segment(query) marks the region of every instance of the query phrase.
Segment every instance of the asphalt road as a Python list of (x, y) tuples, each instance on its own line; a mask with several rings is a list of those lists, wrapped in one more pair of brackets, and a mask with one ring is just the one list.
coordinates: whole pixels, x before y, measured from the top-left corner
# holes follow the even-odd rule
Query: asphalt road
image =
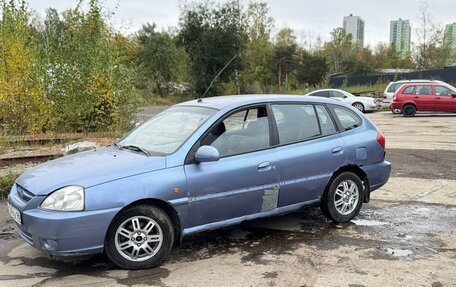
[(456, 286), (456, 115), (422, 115), (408, 119), (388, 113), (377, 113), (368, 115), (382, 130), (387, 140), (387, 158), (393, 163), (392, 178), (383, 188), (373, 193), (370, 204), (365, 204), (359, 216), (352, 222), (345, 224), (334, 224), (327, 221), (316, 207), (306, 208), (300, 212), (283, 216), (247, 222), (239, 226), (203, 233), (186, 238), (181, 246), (174, 248), (168, 260), (157, 268), (141, 271), (118, 270), (102, 255), (65, 261), (53, 259), (27, 245), (15, 235), (4, 203), (0, 203), (0, 286), (102, 286), (115, 285), (138, 286), (150, 285), (155, 286), (348, 286), (352, 287), (369, 286)]

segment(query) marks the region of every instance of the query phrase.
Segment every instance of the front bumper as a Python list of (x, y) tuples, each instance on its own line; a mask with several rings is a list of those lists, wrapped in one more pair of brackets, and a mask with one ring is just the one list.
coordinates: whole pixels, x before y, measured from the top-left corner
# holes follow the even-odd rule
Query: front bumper
[(391, 170), (391, 163), (385, 160), (381, 161), (381, 162), (373, 164), (362, 166), (361, 168), (366, 174), (369, 182), (370, 190), (371, 192), (381, 187), (385, 184), (386, 184), (389, 179)]
[(47, 253), (57, 256), (82, 255), (100, 253), (103, 251), (105, 236), (110, 223), (120, 208), (90, 211), (70, 212), (47, 211), (38, 208), (39, 204), (45, 199), (41, 196), (36, 196), (28, 202), (24, 202), (17, 194), (14, 186), (8, 198), (8, 203), (20, 211), (22, 218), (22, 224), (15, 223), (16, 231), (22, 239), (34, 247)]

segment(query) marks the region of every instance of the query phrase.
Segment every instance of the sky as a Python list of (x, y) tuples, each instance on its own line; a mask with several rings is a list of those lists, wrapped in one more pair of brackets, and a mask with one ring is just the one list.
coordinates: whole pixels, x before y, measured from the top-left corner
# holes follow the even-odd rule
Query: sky
[[(389, 21), (401, 18), (410, 20), (412, 27), (412, 42), (413, 42), (419, 20), (419, 8), (423, 1), (418, 0), (277, 0), (261, 1), (269, 3), (270, 14), (275, 20), (275, 31), (288, 26), (294, 30), (300, 44), (305, 45), (305, 39), (315, 39), (319, 37), (324, 41), (329, 40), (331, 31), (335, 28), (342, 26), (343, 17), (351, 14), (359, 16), (365, 21), (365, 44), (373, 47), (379, 42), (389, 42)], [(115, 28), (126, 34), (130, 34), (139, 30), (144, 23), (155, 23), (159, 29), (166, 30), (170, 27), (177, 27), (179, 19), (179, 6), (183, 4), (186, 0), (104, 0), (104, 5), (115, 13), (111, 20)], [(428, 1), (434, 24), (443, 25), (456, 22), (456, 0), (434, 0)], [(44, 16), (46, 9), (50, 7), (55, 8), (60, 12), (75, 6), (76, 0), (29, 0), (29, 7), (39, 15)], [(241, 4), (247, 4), (248, 0), (240, 0)], [(222, 0), (215, 0), (215, 2), (225, 2)]]

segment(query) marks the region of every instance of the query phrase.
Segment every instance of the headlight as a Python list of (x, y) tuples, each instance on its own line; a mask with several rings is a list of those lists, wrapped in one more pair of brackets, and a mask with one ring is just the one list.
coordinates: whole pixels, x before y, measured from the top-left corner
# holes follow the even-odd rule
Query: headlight
[(68, 186), (55, 191), (49, 195), (47, 197), (42, 203), (40, 207), (43, 209), (61, 211), (80, 211), (84, 210), (84, 188), (80, 186)]

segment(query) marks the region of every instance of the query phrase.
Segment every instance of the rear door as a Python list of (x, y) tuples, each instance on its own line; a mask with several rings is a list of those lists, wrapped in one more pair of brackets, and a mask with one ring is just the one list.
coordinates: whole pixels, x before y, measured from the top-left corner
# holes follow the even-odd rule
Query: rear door
[(433, 111), (435, 108), (435, 97), (433, 91), (433, 86), (431, 85), (416, 85), (413, 96), (413, 99), (416, 104), (417, 108), (417, 110), (422, 111)]
[(437, 111), (450, 112), (456, 112), (456, 97), (452, 96), (455, 92), (446, 87), (440, 85), (436, 85), (435, 88), (435, 110)]
[(302, 202), (315, 201), (319, 199), (332, 173), (345, 162), (344, 143), (341, 139), (333, 121), (325, 105), (301, 103), (297, 104), (272, 104), (272, 109), (278, 132), (279, 140), (279, 146), (275, 149), (279, 160), (280, 182), (279, 206), (285, 206)]

